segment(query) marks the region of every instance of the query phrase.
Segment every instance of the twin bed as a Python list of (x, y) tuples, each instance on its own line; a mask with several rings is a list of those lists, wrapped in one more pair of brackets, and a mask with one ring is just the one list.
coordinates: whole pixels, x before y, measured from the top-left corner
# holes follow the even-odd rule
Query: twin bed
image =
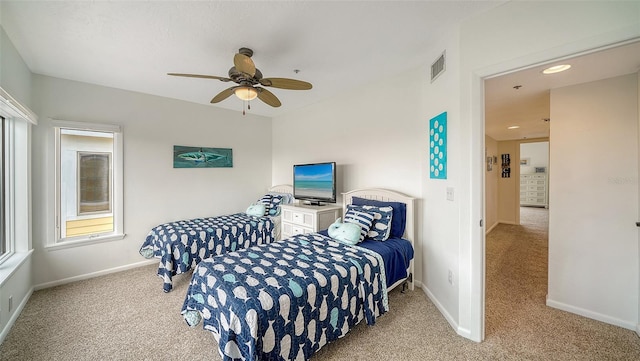
[[(188, 272), (203, 260), (214, 256), (260, 244), (267, 244), (280, 239), (280, 224), (279, 215), (267, 216), (252, 216), (243, 212), (234, 214), (177, 221), (161, 224), (153, 228), (148, 234), (139, 252), (146, 258), (160, 258), (158, 274), (163, 280), (163, 289), (166, 293), (173, 289), (173, 276)], [(292, 200), (292, 187), (288, 185), (278, 185), (270, 188), (266, 196), (277, 196), (284, 204)]]
[(218, 343), (219, 351), (224, 360), (289, 360), (308, 359), (324, 345), (346, 335), (350, 329), (364, 319), (369, 326), (375, 324), (376, 318), (388, 310), (387, 292), (400, 285), (413, 289), (414, 215), (415, 199), (393, 191), (378, 189), (365, 189), (343, 193), (344, 210), (350, 204), (385, 206), (393, 207), (393, 219), (390, 238), (384, 241), (365, 240), (353, 246), (328, 237), (325, 232), (298, 235), (278, 242), (251, 246), (204, 259), (195, 267), (181, 313), (192, 328), (202, 321), (204, 329), (211, 331)]

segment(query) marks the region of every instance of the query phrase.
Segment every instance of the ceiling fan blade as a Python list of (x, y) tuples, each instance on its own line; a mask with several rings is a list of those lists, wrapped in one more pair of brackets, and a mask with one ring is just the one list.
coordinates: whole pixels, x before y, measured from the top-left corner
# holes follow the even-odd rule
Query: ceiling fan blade
[(225, 82), (231, 81), (231, 79), (224, 77), (208, 75), (191, 74), (175, 73), (168, 73), (166, 74), (171, 76), (190, 77), (195, 78), (216, 79)]
[(254, 63), (250, 57), (240, 53), (236, 53), (234, 57), (234, 64), (237, 70), (243, 73), (247, 74), (251, 77), (254, 77), (256, 73), (256, 68)]
[(218, 94), (212, 99), (210, 103), (217, 103), (225, 99), (234, 94), (235, 89), (239, 87), (235, 86), (234, 86), (224, 90)]
[(279, 100), (275, 95), (266, 89), (257, 87), (255, 88), (258, 93), (258, 98), (267, 104), (273, 107), (277, 107), (281, 106), (281, 102)]
[(261, 85), (284, 89), (297, 90), (308, 90), (312, 88), (312, 84), (307, 82), (293, 79), (283, 78), (264, 78), (259, 81)]

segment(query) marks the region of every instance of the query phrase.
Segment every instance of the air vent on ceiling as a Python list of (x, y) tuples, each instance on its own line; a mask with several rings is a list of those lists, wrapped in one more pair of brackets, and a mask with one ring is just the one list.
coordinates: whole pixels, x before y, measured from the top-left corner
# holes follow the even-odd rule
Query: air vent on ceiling
[(445, 53), (447, 52), (443, 52), (441, 56), (431, 65), (431, 82), (433, 82), (438, 76), (444, 72), (446, 68), (445, 63)]

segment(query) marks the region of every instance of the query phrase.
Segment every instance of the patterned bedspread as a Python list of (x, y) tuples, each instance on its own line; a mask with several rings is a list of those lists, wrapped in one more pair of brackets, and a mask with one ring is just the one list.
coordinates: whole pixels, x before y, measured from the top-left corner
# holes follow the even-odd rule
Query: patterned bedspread
[(267, 245), (252, 247), (205, 260), (195, 268), (181, 313), (192, 328), (202, 320), (205, 328), (213, 333), (219, 345), (219, 351), (224, 360), (293, 360), (308, 359), (325, 344), (346, 335), (351, 328), (364, 318), (370, 326), (374, 324), (377, 317), (388, 310), (384, 266), (380, 257), (376, 253), (366, 249), (341, 243), (323, 235), (314, 233), (297, 236)]
[(172, 290), (172, 276), (186, 272), (192, 269), (203, 259), (255, 245), (270, 243), (275, 239), (274, 229), (275, 223), (271, 218), (250, 216), (244, 213), (235, 214), (204, 218), (185, 220), (158, 225), (149, 232), (139, 252), (146, 258), (160, 258), (158, 274), (164, 281), (163, 288), (166, 293)]

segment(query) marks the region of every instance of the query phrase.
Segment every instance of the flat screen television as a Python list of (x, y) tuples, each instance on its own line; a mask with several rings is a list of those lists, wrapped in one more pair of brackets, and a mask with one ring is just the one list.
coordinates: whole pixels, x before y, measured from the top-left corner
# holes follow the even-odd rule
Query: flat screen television
[(322, 205), (322, 203), (336, 203), (336, 162), (323, 162), (325, 163), (299, 164), (293, 166), (293, 193), (295, 198), (299, 200), (306, 201), (305, 203), (315, 205)]

